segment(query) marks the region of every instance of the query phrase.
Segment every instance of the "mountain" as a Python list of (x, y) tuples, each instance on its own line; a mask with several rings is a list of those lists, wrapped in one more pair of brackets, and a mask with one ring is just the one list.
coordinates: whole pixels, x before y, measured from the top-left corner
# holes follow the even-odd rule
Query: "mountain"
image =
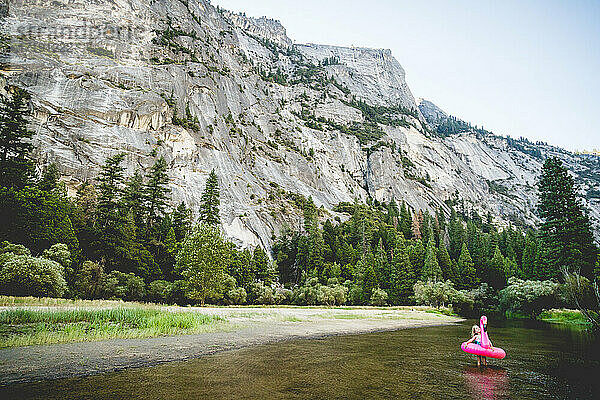
[(368, 199), (405, 201), (414, 209), (458, 208), (462, 212), (493, 216), (498, 223), (534, 224), (535, 181), (545, 156), (558, 155), (579, 178), (593, 216), (600, 218), (600, 166), (598, 157), (577, 155), (549, 145), (499, 137), (446, 114), (430, 102), (415, 100), (405, 80), (405, 71), (388, 50), (293, 43), (279, 21), (230, 13), (201, 0), (1, 0), (0, 9), (5, 13), (0, 30), (0, 88), (9, 85), (25, 88), (33, 97), (36, 156), (41, 165), (56, 161), (72, 193), (81, 182), (93, 180), (107, 157), (125, 151), (127, 172), (149, 167), (159, 155), (168, 161), (174, 203), (184, 201), (196, 211), (205, 180), (213, 168), (220, 178), (222, 227), (227, 235), (244, 245), (270, 248), (274, 236), (286, 226), (299, 228), (302, 216), (298, 196), (312, 197), (323, 218), (345, 217), (332, 210), (337, 203)]

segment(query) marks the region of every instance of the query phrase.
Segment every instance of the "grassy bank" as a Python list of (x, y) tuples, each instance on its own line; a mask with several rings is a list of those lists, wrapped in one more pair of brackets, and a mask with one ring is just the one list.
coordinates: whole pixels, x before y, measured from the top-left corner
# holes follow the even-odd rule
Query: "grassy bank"
[(553, 323), (567, 324), (576, 325), (580, 325), (585, 326), (590, 325), (585, 316), (581, 312), (577, 310), (559, 309), (551, 309), (553, 310), (548, 310), (541, 313), (538, 318), (543, 321)]
[(14, 309), (0, 311), (0, 348), (32, 345), (101, 340), (116, 338), (143, 338), (167, 335), (176, 335), (208, 332), (227, 329), (227, 322), (219, 316), (201, 314), (196, 312), (174, 312), (144, 307), (118, 307), (103, 309), (36, 310), (28, 309)]

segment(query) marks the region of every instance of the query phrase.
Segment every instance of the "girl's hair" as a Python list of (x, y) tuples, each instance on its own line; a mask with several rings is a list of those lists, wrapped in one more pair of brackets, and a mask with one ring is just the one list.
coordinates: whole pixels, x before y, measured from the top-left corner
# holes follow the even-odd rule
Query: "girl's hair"
[(472, 336), (475, 336), (476, 334), (476, 330), (478, 327), (477, 325), (473, 325), (472, 328), (471, 333), (472, 331)]

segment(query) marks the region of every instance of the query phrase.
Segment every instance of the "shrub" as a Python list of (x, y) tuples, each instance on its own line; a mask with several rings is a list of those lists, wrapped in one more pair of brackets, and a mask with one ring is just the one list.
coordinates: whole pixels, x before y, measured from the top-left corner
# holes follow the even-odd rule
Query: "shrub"
[(168, 298), (168, 303), (173, 304), (178, 304), (180, 305), (189, 304), (190, 301), (186, 294), (187, 290), (187, 283), (182, 280), (175, 280), (172, 284), (171, 291)]
[(167, 303), (173, 289), (173, 283), (163, 280), (155, 280), (149, 284), (147, 296), (150, 301), (158, 303)]
[(0, 245), (0, 255), (2, 255), (8, 253), (13, 253), (14, 255), (18, 255), (31, 256), (31, 253), (29, 249), (22, 245), (18, 244), (14, 244), (7, 241), (3, 241)]
[(275, 304), (275, 294), (274, 289), (270, 287), (265, 285), (261, 282), (257, 282), (250, 285), (250, 290), (254, 305), (255, 304), (259, 304), (268, 305)]
[(49, 259), (57, 262), (66, 268), (70, 267), (72, 262), (71, 257), (71, 252), (66, 244), (59, 243), (53, 245), (48, 249), (43, 252), (43, 258)]
[(448, 280), (449, 281), (436, 281), (438, 282), (430, 281), (425, 282), (419, 281), (414, 284), (415, 302), (418, 304), (423, 304), (437, 307), (444, 306), (452, 301), (450, 300), (455, 296), (457, 291), (454, 287), (452, 282)]
[(499, 301), (501, 310), (510, 314), (520, 314), (535, 318), (545, 309), (552, 308), (556, 303), (559, 284), (549, 280), (543, 281), (533, 281), (529, 280), (525, 281), (517, 278), (510, 278), (508, 286), (499, 292)]
[(63, 267), (55, 261), (23, 255), (14, 255), (14, 253), (5, 253), (2, 264), (0, 267), (0, 293), (8, 295), (19, 296), (54, 297), (61, 297), (65, 292), (67, 288), (66, 282), (63, 275), (64, 274)]
[(80, 270), (75, 285), (75, 287), (77, 292), (81, 297), (89, 299), (95, 299), (101, 296), (105, 277), (104, 270), (101, 264), (90, 261), (84, 261)]
[(72, 264), (71, 253), (67, 245), (62, 243), (58, 243), (53, 245), (48, 249), (44, 250), (42, 257), (56, 262), (60, 264), (64, 269), (64, 276), (71, 285), (75, 279), (74, 275), (74, 271), (71, 267)]
[(499, 310), (498, 305), (498, 298), (496, 293), (492, 287), (486, 283), (482, 283), (479, 287), (469, 291), (469, 295), (473, 301), (473, 316), (477, 315), (491, 315), (498, 314)]
[(131, 273), (125, 273), (118, 271), (113, 271), (107, 275), (103, 285), (103, 293), (106, 298), (116, 298), (131, 301), (143, 299), (145, 292), (145, 287), (143, 279)]
[(374, 288), (372, 292), (371, 299), (370, 298), (371, 305), (379, 306), (383, 306), (386, 304), (388, 297), (388, 293), (382, 289), (378, 288)]
[(325, 305), (329, 306), (338, 305), (344, 305), (347, 301), (349, 289), (345, 286), (339, 284), (337, 279), (333, 278), (329, 280), (330, 285), (324, 285), (320, 284), (318, 278), (314, 277), (307, 280), (304, 286), (297, 287), (294, 291), (291, 297), (294, 304), (303, 305)]
[(235, 287), (228, 290), (225, 294), (224, 300), (226, 304), (230, 305), (237, 304), (245, 304), (247, 299), (247, 293), (245, 289), (241, 287)]

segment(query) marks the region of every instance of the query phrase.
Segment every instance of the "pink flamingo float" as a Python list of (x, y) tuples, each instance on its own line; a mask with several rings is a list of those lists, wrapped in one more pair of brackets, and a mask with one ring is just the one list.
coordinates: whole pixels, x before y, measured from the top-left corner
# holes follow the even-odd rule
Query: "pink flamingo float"
[(498, 359), (502, 359), (507, 355), (503, 349), (496, 347), (492, 347), (487, 333), (487, 317), (483, 315), (480, 319), (481, 339), (481, 343), (479, 344), (463, 342), (461, 346), (461, 349), (466, 352), (472, 354), (485, 357), (489, 357)]

